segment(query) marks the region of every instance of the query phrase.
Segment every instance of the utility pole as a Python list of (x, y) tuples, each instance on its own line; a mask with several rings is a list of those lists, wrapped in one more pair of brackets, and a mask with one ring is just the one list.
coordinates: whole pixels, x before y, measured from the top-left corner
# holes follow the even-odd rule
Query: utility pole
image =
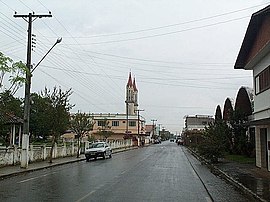
[(158, 121), (154, 119), (150, 120), (153, 122), (153, 127), (152, 125), (153, 131), (153, 135), (155, 139), (155, 122)]
[(138, 126), (137, 131), (138, 129), (137, 133), (138, 131), (138, 137), (139, 141), (138, 142), (138, 146), (141, 144), (139, 143), (141, 138), (140, 137), (140, 111), (145, 111), (143, 110), (137, 109), (136, 111), (135, 109), (135, 113), (137, 110), (138, 118)]
[(32, 39), (32, 22), (38, 18), (49, 17), (53, 17), (50, 13), (46, 15), (37, 15), (33, 13), (30, 13), (26, 15), (18, 15), (15, 13), (14, 17), (17, 18), (23, 18), (28, 24), (28, 34), (27, 55), (27, 62), (26, 64), (27, 68), (26, 75), (25, 88), (24, 109), (24, 115), (23, 120), (24, 118), (23, 127), (22, 147), (21, 158), (21, 168), (27, 168), (28, 166), (28, 160), (29, 140), (29, 127), (30, 107), (30, 99), (31, 79), (31, 58), (32, 42), (31, 37)]
[(161, 135), (161, 129), (160, 131), (161, 127), (162, 124), (158, 124), (159, 129), (158, 127), (159, 133), (158, 133), (160, 137)]
[(129, 119), (128, 112), (129, 114), (128, 109), (128, 103), (127, 98), (125, 102), (126, 104), (126, 137), (130, 136), (129, 135), (128, 128), (128, 126), (129, 122), (128, 124)]

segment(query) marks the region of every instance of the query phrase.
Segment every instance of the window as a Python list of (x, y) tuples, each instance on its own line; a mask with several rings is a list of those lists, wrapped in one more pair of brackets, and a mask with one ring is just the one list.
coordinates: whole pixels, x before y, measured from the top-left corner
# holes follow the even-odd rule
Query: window
[(105, 126), (105, 121), (98, 121), (98, 126)]
[(136, 126), (136, 121), (129, 121), (129, 126), (132, 126), (130, 127), (135, 126)]
[(255, 77), (255, 88), (256, 94), (258, 94), (270, 88), (270, 66), (269, 66), (260, 73)]
[(112, 121), (112, 126), (119, 126), (119, 121)]
[(203, 125), (207, 125), (207, 121), (203, 121), (202, 123)]

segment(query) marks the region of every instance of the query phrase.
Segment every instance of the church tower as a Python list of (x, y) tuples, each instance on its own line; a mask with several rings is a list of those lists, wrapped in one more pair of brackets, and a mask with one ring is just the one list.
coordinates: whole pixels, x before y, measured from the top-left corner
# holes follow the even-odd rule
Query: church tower
[(130, 71), (128, 81), (126, 87), (126, 102), (125, 100), (126, 106), (126, 114), (129, 115), (136, 115), (136, 111), (138, 107), (138, 92), (135, 81), (135, 77), (133, 81), (132, 80), (131, 72)]
[(133, 83), (134, 97), (134, 111), (136, 112), (138, 109), (138, 90), (136, 86), (135, 77), (134, 78)]

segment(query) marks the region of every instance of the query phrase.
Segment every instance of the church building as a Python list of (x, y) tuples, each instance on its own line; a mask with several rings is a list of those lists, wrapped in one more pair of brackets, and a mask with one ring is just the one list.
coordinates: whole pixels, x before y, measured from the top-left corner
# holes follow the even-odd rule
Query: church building
[[(108, 113), (95, 113), (91, 114), (95, 123), (94, 122), (93, 131), (91, 131), (91, 135), (94, 139), (103, 140), (105, 139), (110, 140), (115, 140), (132, 139), (134, 144), (135, 145), (139, 145), (140, 140), (145, 140), (145, 119), (139, 114), (138, 109), (138, 90), (136, 85), (135, 78), (133, 80), (130, 72), (126, 86), (126, 96), (125, 105), (126, 113), (118, 113), (114, 114)], [(109, 137), (104, 137), (100, 131), (106, 131), (110, 133)]]

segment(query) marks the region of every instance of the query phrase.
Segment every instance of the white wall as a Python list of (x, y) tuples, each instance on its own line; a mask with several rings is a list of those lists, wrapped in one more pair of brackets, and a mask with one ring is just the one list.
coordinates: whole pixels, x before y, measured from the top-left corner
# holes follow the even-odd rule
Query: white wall
[[(259, 94), (254, 96), (254, 116), (255, 120), (263, 119), (268, 118), (270, 117), (270, 89), (267, 90)], [(264, 57), (254, 68), (253, 70), (253, 74), (254, 80), (257, 75), (270, 65), (270, 53)], [(255, 80), (253, 85), (254, 87), (255, 89)]]
[[(11, 147), (6, 149), (4, 148), (0, 150), (0, 167), (11, 165), (20, 164), (21, 153), (21, 149), (19, 149), (15, 146), (16, 147)], [(47, 147), (46, 145), (38, 146), (36, 146), (30, 145), (29, 152), (29, 162), (33, 162), (38, 161), (45, 160), (49, 158), (50, 152), (51, 147)], [(68, 147), (64, 142), (63, 146), (59, 146), (55, 145), (53, 153), (53, 158), (59, 158), (63, 157), (76, 155), (78, 147), (77, 146), (73, 141)], [(126, 140), (113, 140), (108, 142), (108, 143), (112, 149), (116, 149), (127, 148), (132, 146), (132, 140), (128, 139)], [(89, 146), (89, 143), (85, 144)]]

